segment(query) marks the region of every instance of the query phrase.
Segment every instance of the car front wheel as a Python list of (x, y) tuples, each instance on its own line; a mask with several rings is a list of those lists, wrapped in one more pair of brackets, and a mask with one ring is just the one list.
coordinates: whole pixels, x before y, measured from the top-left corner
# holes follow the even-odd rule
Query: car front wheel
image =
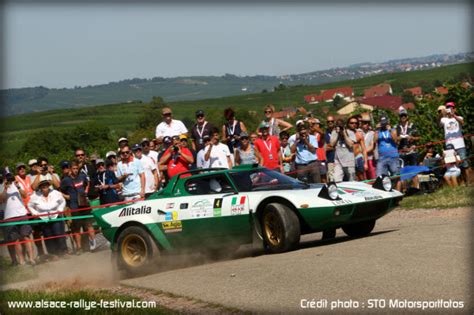
[(342, 226), (342, 229), (345, 233), (346, 234), (351, 237), (360, 237), (365, 236), (372, 232), (374, 228), (376, 219), (372, 219), (374, 220), (371, 220), (355, 223)]
[(148, 232), (143, 227), (135, 226), (130, 226), (123, 230), (120, 234), (117, 241), (117, 261), (118, 267), (130, 275), (140, 275), (149, 272), (152, 268), (156, 266), (160, 254), (158, 248)]
[(280, 253), (294, 249), (299, 243), (301, 234), (299, 220), (295, 213), (290, 209), (284, 205), (276, 203), (270, 203), (265, 208), (261, 216), (263, 236), (266, 250), (271, 253)]

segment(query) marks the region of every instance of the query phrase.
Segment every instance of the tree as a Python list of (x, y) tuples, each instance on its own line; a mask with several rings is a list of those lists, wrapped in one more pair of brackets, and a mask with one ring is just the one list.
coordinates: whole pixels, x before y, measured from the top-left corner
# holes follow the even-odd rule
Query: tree
[(412, 92), (410, 91), (404, 91), (402, 94), (402, 102), (405, 103), (413, 103), (415, 102), (415, 98)]
[(336, 108), (338, 108), (343, 105), (344, 101), (344, 100), (340, 95), (336, 95), (333, 100), (333, 106)]

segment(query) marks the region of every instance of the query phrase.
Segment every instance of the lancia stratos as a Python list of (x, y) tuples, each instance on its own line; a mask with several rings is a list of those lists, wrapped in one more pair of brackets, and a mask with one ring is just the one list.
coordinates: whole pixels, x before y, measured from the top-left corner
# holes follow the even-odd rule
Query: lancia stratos
[(268, 253), (281, 253), (297, 248), (302, 234), (335, 230), (341, 228), (349, 237), (360, 237), (371, 233), (377, 220), (393, 209), (402, 198), (402, 194), (392, 189), (392, 180), (388, 177), (378, 177), (372, 185), (359, 182), (347, 182), (323, 184), (307, 184), (286, 175), (255, 165), (246, 165), (229, 169), (198, 169), (173, 176), (165, 188), (142, 201), (97, 209), (92, 212), (104, 235), (110, 243), (118, 267), (128, 273), (137, 274), (159, 263), (161, 254), (185, 250), (206, 250), (213, 251), (234, 249), (243, 244), (259, 242)]

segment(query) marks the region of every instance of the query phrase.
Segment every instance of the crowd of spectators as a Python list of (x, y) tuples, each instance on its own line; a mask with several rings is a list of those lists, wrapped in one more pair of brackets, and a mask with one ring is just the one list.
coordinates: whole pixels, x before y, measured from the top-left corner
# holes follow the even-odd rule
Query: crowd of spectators
[[(7, 226), (3, 231), (6, 242), (14, 242), (45, 238), (46, 254), (40, 241), (9, 246), (9, 252), (14, 264), (37, 263), (37, 256), (55, 259), (60, 256), (71, 254), (64, 237), (53, 238), (65, 234), (67, 229), (76, 235), (73, 241), (76, 253), (81, 254), (84, 243), (82, 234), (87, 236), (86, 246), (93, 252), (97, 245), (92, 219), (81, 217), (89, 215), (90, 210), (81, 210), (92, 205), (107, 204), (147, 197), (162, 188), (172, 176), (196, 168), (230, 168), (246, 164), (259, 164), (269, 169), (288, 174), (308, 183), (335, 182), (359, 180), (370, 180), (382, 175), (399, 175), (401, 167), (422, 165), (433, 166), (433, 160), (445, 166), (444, 179), (449, 186), (458, 185), (461, 175), (468, 181), (472, 176), (462, 132), (463, 118), (456, 114), (455, 103), (449, 102), (438, 108), (439, 122), (445, 133), (445, 150), (438, 155), (431, 145), (419, 147), (420, 136), (415, 125), (409, 119), (408, 112), (403, 108), (399, 108), (399, 122), (393, 126), (387, 115), (381, 117), (375, 122), (369, 112), (352, 116), (345, 120), (328, 115), (324, 121), (310, 115), (296, 122), (295, 126), (282, 119), (274, 118), (275, 108), (271, 105), (265, 107), (262, 120), (255, 132), (249, 132), (244, 123), (236, 118), (234, 110), (230, 108), (224, 110), (225, 123), (220, 130), (216, 125), (208, 121), (203, 110), (197, 110), (195, 124), (189, 129), (179, 120), (174, 119), (171, 108), (162, 108), (163, 121), (156, 126), (155, 139), (144, 138), (138, 143), (130, 144), (127, 138), (123, 137), (117, 140), (118, 150), (107, 152), (104, 159), (94, 155), (88, 157), (85, 149), (77, 148), (71, 161), (61, 161), (59, 175), (45, 157), (29, 160), (27, 165), (20, 161), (12, 173), (7, 167), (2, 173), (0, 192), (0, 211), (3, 215), (2, 219), (29, 220), (31, 215), (39, 215), (40, 223)], [(414, 189), (420, 188), (417, 176), (410, 176)], [(405, 191), (409, 183), (398, 181), (396, 188)], [(419, 152), (427, 152), (423, 158), (419, 160)], [(63, 217), (65, 221), (49, 221)]]

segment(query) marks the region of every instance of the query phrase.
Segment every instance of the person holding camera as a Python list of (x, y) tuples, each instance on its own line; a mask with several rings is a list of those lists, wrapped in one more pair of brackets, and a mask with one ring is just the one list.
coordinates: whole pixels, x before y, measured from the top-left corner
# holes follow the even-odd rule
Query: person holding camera
[(60, 187), (60, 180), (59, 176), (55, 173), (54, 174), (54, 169), (53, 167), (49, 165), (47, 158), (43, 157), (39, 157), (37, 160), (39, 168), (38, 169), (38, 174), (36, 175), (32, 181), (31, 187), (34, 191), (38, 189), (39, 185), (39, 183), (45, 180), (47, 180), (51, 183), (50, 189), (59, 189)]
[[(66, 201), (67, 205), (70, 210), (75, 210), (89, 207), (89, 201), (87, 198), (87, 192), (89, 188), (89, 182), (86, 176), (83, 172), (80, 172), (80, 164), (77, 160), (70, 163), (70, 171), (69, 175), (64, 177), (61, 182), (61, 190)], [(92, 226), (92, 219), (85, 218), (87, 219), (75, 219), (69, 220), (68, 224), (71, 226), (71, 230), (73, 233), (77, 233), (81, 232), (81, 227), (84, 232), (88, 232), (89, 238), (89, 247), (92, 252), (96, 247), (96, 243), (94, 230)], [(74, 235), (78, 255), (82, 252), (81, 234), (79, 234)], [(74, 217), (91, 214), (89, 209), (87, 210), (73, 211), (70, 213), (74, 219)]]
[(160, 159), (160, 166), (167, 165), (167, 174), (169, 179), (178, 174), (190, 170), (189, 165), (194, 163), (193, 153), (188, 149), (181, 146), (180, 136), (172, 136), (172, 143), (166, 150), (163, 155)]
[(460, 167), (465, 178), (467, 182), (470, 182), (472, 176), (471, 171), (467, 157), (467, 153), (461, 127), (464, 125), (464, 118), (456, 114), (455, 102), (447, 102), (445, 105), (446, 109), (441, 111), (439, 114), (439, 118), (440, 124), (444, 129), (446, 144), (452, 144), (453, 147), (460, 159), (459, 167)]
[(102, 205), (106, 204), (119, 202), (120, 200), (118, 192), (118, 189), (120, 189), (120, 184), (112, 168), (113, 164), (111, 160), (105, 159), (107, 160), (98, 159), (96, 162), (97, 171), (92, 183), (95, 189), (99, 192), (100, 204)]
[[(4, 209), (3, 220), (28, 221), (28, 211), (22, 200), (26, 197), (26, 193), (16, 181), (14, 175), (7, 170), (5, 172), (1, 177), (0, 196), (0, 204), (2, 204)], [(6, 243), (14, 242), (28, 241), (32, 232), (31, 225), (19, 223), (21, 224), (6, 226), (3, 231)], [(23, 251), (22, 244), (14, 244), (14, 252), (11, 250), (12, 263), (18, 262), (21, 266), (25, 264), (25, 257)], [(33, 249), (31, 242), (24, 243), (26, 249), (29, 262), (33, 265), (35, 264)]]
[(317, 158), (316, 151), (318, 144), (315, 136), (309, 134), (304, 122), (300, 121), (297, 124), (297, 133), (289, 139), (291, 153), (296, 155), (295, 160), (295, 165), (297, 173), (297, 177), (300, 181), (304, 181), (308, 183), (321, 183), (320, 168), (320, 164)]
[(224, 168), (231, 169), (233, 165), (231, 158), (231, 154), (229, 149), (227, 145), (220, 143), (219, 133), (217, 128), (213, 128), (211, 131), (211, 141), (208, 147), (206, 147), (205, 157), (205, 161), (209, 161), (209, 168)]
[(333, 178), (335, 182), (348, 181), (355, 181), (355, 166), (354, 145), (357, 141), (355, 132), (348, 128), (344, 128), (344, 123), (342, 119), (338, 119), (336, 122), (336, 127), (332, 130), (329, 144), (334, 150), (334, 173)]

